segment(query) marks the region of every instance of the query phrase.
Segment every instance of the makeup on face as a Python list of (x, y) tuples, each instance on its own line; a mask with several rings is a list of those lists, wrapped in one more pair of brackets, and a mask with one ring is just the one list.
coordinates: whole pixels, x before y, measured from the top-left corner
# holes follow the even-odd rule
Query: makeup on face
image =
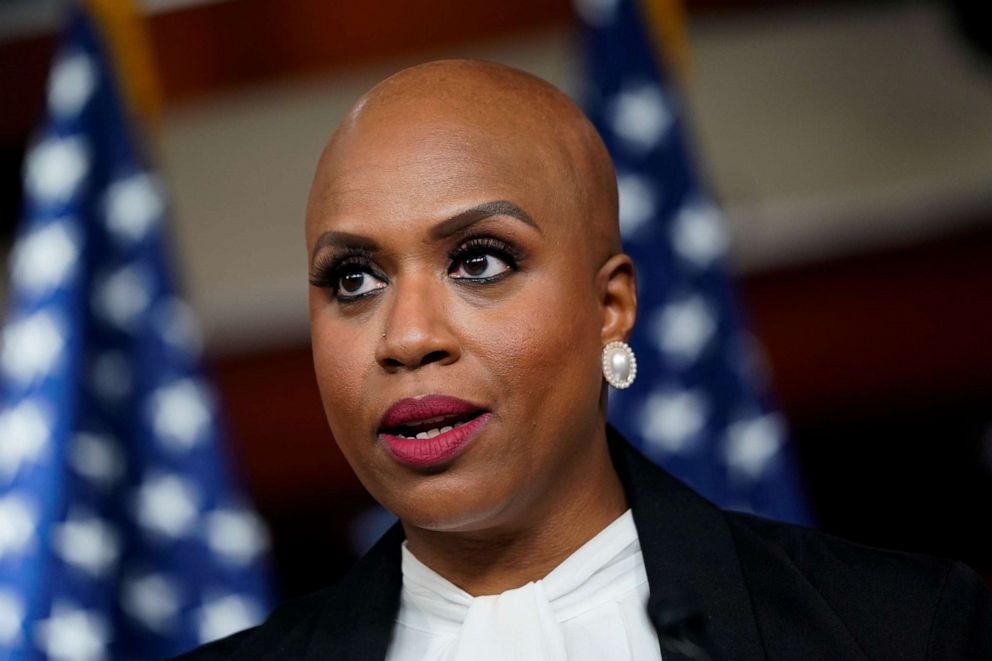
[(463, 451), (492, 417), (492, 413), (478, 406), (453, 397), (435, 394), (422, 397), (401, 399), (392, 405), (383, 416), (378, 431), (378, 438), (395, 460), (414, 469), (425, 469), (441, 465), (452, 460)]
[[(506, 232), (505, 224), (519, 222), (541, 235), (541, 230), (526, 211), (510, 201), (498, 200), (477, 205), (440, 222), (428, 230), (430, 241), (448, 246), (441, 252), (448, 277), (462, 285), (475, 286), (493, 283), (516, 271), (527, 254), (513, 237), (515, 232)], [(370, 237), (344, 231), (326, 231), (318, 238), (312, 254), (310, 280), (311, 285), (330, 291), (340, 304), (348, 304), (377, 295), (390, 284), (389, 262), (396, 258), (396, 249), (387, 249)]]
[[(586, 217), (609, 214), (577, 204), (583, 196), (570, 193), (571, 161), (556, 161), (565, 151), (515, 142), (468, 126), (469, 141), (446, 109), (442, 132), (402, 116), (387, 125), (371, 120), (323, 161), (308, 210), (311, 332), (317, 378), (334, 438), (370, 493), (409, 525), (448, 529), (507, 523), (546, 497), (563, 467), (594, 460), (576, 448), (589, 447), (600, 416), (600, 310), (586, 248)], [(403, 400), (413, 415), (408, 421), (384, 421), (384, 414)], [(421, 410), (439, 397), (464, 403), (454, 410)]]

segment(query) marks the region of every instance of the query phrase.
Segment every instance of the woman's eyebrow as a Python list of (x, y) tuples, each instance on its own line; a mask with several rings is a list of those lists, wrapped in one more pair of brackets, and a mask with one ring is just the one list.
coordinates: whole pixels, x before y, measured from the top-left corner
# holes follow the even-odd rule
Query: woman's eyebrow
[(476, 223), (490, 217), (500, 215), (514, 218), (532, 227), (540, 234), (541, 230), (528, 213), (512, 202), (505, 200), (497, 200), (483, 203), (463, 211), (441, 222), (430, 230), (431, 236), (435, 239), (447, 238)]
[(343, 247), (354, 247), (361, 248), (370, 252), (376, 252), (380, 249), (378, 244), (372, 239), (368, 237), (348, 232), (338, 231), (326, 231), (319, 236), (315, 244), (311, 254), (311, 261), (322, 248), (329, 245)]
[[(473, 224), (494, 216), (501, 215), (514, 218), (532, 227), (541, 234), (541, 230), (529, 214), (516, 204), (506, 200), (497, 200), (483, 203), (465, 210), (441, 222), (430, 231), (433, 239), (441, 239), (449, 237)], [(311, 254), (311, 261), (324, 246), (357, 247), (373, 252), (379, 251), (380, 247), (374, 240), (366, 236), (342, 231), (326, 231), (321, 234), (316, 241)]]

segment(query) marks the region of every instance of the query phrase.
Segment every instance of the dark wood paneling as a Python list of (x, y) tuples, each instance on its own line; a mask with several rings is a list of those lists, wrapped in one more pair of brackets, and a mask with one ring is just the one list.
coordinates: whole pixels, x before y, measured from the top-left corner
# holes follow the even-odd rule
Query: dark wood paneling
[(749, 276), (741, 281), (741, 291), (755, 330), (766, 349), (776, 390), (786, 410), (802, 418), (845, 410), (952, 399), (975, 392), (992, 393), (992, 263), (992, 230), (985, 229), (968, 234), (907, 248)]
[(34, 37), (20, 41), (0, 44), (0, 146), (20, 145), (37, 120), (41, 111), (45, 83), (55, 41), (50, 37)]
[(314, 375), (309, 346), (281, 350), (226, 356), (213, 362), (212, 371), (219, 389), (236, 456), (254, 496), (268, 507), (281, 508), (286, 502), (295, 502), (314, 494), (361, 492), (362, 488), (339, 451), (328, 429)]
[(324, 0), (240, 0), (158, 15), (152, 21), (153, 44), (158, 55), (167, 99), (178, 99), (214, 89), (279, 77), (345, 67), (389, 56), (501, 36), (515, 31), (536, 29), (569, 21), (572, 15), (569, 0), (502, 0), (498, 2), (452, 2), (448, 0), (380, 0), (376, 2), (328, 2)]

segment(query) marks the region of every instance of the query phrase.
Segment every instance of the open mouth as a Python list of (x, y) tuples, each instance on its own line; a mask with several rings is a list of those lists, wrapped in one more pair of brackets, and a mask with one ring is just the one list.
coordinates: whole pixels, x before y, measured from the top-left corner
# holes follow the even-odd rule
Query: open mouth
[(417, 421), (413, 421), (392, 427), (382, 428), (380, 432), (406, 439), (429, 439), (457, 428), (472, 421), (484, 413), (481, 409), (470, 413), (463, 414), (443, 415)]
[(451, 461), (462, 452), (492, 416), (491, 412), (456, 398), (440, 395), (431, 395), (419, 399), (409, 398), (398, 401), (383, 416), (378, 432), (379, 439), (393, 457), (399, 462), (418, 469), (436, 467)]

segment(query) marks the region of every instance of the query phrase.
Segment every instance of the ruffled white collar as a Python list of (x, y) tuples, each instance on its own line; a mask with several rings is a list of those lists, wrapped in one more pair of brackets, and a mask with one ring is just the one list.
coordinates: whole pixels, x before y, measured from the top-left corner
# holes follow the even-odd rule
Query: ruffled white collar
[(647, 580), (632, 514), (629, 510), (553, 569), (545, 578), (496, 595), (473, 597), (422, 563), (403, 544), (402, 553), (403, 584), (399, 616), (389, 661), (434, 659), (438, 661), (506, 659), (535, 659), (548, 660), (588, 658), (582, 651), (609, 650), (612, 660), (628, 657), (621, 651), (654, 650), (648, 658), (660, 659), (656, 637), (644, 611), (647, 594)]

